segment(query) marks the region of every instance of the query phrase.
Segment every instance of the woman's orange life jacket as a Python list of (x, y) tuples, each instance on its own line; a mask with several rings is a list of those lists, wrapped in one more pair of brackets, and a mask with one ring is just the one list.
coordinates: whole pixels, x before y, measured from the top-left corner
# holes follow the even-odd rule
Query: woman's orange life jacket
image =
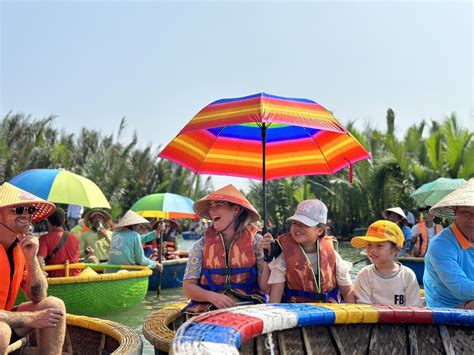
[[(175, 242), (171, 241), (163, 241), (163, 250), (168, 252), (172, 252), (176, 251)], [(155, 248), (159, 249), (159, 242), (156, 243), (157, 247)]]
[[(240, 299), (257, 303), (265, 303), (265, 298), (258, 288), (258, 276), (257, 261), (253, 247), (255, 237), (257, 230), (254, 226), (250, 225), (235, 237), (231, 244), (229, 252), (227, 254), (223, 238), (213, 227), (209, 227), (205, 232), (201, 275), (198, 285), (204, 289), (219, 293), (230, 294)], [(192, 301), (190, 305), (184, 310), (187, 312), (196, 313), (209, 310), (212, 306), (210, 303), (199, 303)]]
[(25, 269), (25, 260), (24, 255), (19, 244), (16, 240), (12, 253), (13, 253), (14, 269), (12, 280), (10, 280), (10, 276), (11, 270), (6, 249), (0, 243), (0, 266), (1, 264), (0, 273), (0, 309), (10, 311), (13, 307), (23, 280)]
[[(428, 234), (426, 226), (424, 222), (423, 221), (419, 221), (418, 226), (419, 237), (417, 239), (416, 244), (416, 248), (419, 252), (418, 256), (423, 257), (425, 256), (429, 242)], [(435, 228), (435, 235), (441, 232), (443, 228), (442, 226), (438, 224), (434, 224)]]
[(329, 236), (318, 238), (317, 242), (317, 248), (319, 264), (315, 273), (312, 265), (302, 247), (294, 239), (290, 233), (282, 234), (278, 239), (282, 250), (286, 265), (286, 282), (285, 289), (282, 301), (291, 303), (314, 302), (324, 302), (332, 298), (337, 301), (339, 301), (336, 277), (336, 256), (333, 244), (333, 238)]

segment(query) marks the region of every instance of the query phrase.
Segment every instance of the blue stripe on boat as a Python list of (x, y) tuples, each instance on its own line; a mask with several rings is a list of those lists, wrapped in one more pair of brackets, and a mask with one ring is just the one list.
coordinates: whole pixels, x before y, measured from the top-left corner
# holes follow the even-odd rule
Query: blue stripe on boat
[(466, 310), (459, 309), (443, 308), (429, 308), (433, 313), (433, 324), (453, 324), (470, 325), (474, 325), (474, 312)]
[(322, 325), (331, 325), (335, 323), (335, 313), (333, 310), (323, 307), (300, 303), (295, 304), (272, 304), (272, 306), (277, 307), (284, 308), (289, 311), (296, 313), (298, 320), (298, 326), (303, 326), (319, 324)]

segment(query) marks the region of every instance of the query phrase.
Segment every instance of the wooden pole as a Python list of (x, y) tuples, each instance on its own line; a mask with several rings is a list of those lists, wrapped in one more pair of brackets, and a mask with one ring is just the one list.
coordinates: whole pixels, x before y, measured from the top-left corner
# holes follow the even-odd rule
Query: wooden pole
[[(163, 220), (163, 225), (160, 225), (159, 238), (158, 261), (160, 263), (162, 262), (163, 242), (164, 224), (165, 222)], [(162, 272), (158, 272), (157, 283), (157, 298), (160, 298), (161, 288)]]

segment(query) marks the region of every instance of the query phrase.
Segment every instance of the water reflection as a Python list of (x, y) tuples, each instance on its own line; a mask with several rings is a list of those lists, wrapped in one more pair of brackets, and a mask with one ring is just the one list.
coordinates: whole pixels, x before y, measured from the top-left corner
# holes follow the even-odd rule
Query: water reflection
[[(156, 295), (156, 291), (149, 291), (143, 302), (125, 311), (100, 316), (100, 318), (107, 319), (127, 325), (141, 335), (144, 345), (143, 354), (151, 355), (154, 354), (154, 348), (143, 336), (141, 330), (144, 320), (149, 314), (167, 305), (185, 300), (180, 287), (176, 289), (165, 289), (161, 291), (159, 300)], [(360, 249), (352, 248), (348, 242), (341, 242), (339, 245), (339, 254), (346, 260), (353, 262), (360, 260), (364, 257), (360, 253)], [(361, 262), (353, 266), (351, 273), (353, 281), (357, 273), (361, 268), (365, 266), (365, 262)], [(179, 242), (182, 249), (189, 250), (195, 241), (183, 240)]]

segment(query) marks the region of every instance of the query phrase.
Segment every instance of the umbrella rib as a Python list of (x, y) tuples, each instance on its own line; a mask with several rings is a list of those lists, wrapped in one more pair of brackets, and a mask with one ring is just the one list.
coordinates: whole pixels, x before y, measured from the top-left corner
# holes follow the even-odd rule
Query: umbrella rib
[(215, 143), (225, 128), (225, 125), (219, 132), (216, 136), (215, 134), (215, 138), (214, 140), (207, 151), (203, 159), (200, 161), (198, 166), (196, 170), (196, 174), (200, 172), (199, 171), (202, 165), (206, 159), (207, 156)]
[(330, 170), (332, 175), (334, 172), (332, 168), (329, 164), (328, 160), (327, 160), (323, 151), (315, 138), (308, 132), (306, 127), (303, 127), (303, 128), (308, 134), (316, 145), (321, 153), (321, 154), (323, 158), (326, 163), (327, 166)]

